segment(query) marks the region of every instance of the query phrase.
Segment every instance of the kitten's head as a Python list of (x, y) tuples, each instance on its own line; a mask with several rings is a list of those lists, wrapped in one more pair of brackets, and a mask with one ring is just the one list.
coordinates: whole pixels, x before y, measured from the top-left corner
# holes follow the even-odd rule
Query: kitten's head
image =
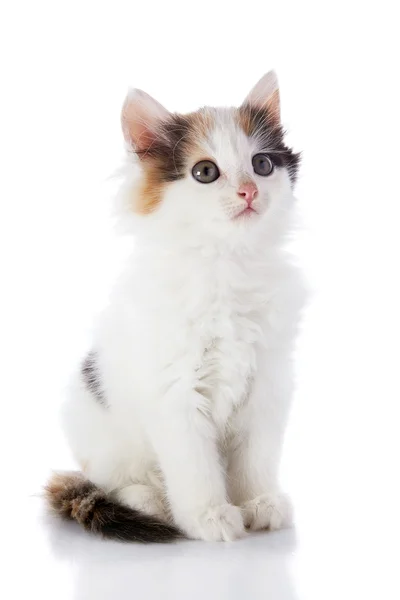
[(133, 90), (128, 96), (122, 109), (122, 127), (129, 150), (137, 155), (141, 173), (140, 180), (131, 198), (131, 208), (145, 219), (169, 226), (173, 225), (222, 236), (231, 235), (238, 231), (246, 233), (262, 228), (274, 214), (287, 207), (292, 197), (291, 190), (295, 181), (300, 157), (285, 145), (280, 120), (279, 91), (275, 72), (269, 72), (255, 85), (240, 108), (203, 108), (189, 114), (172, 114), (151, 97), (140, 90)]

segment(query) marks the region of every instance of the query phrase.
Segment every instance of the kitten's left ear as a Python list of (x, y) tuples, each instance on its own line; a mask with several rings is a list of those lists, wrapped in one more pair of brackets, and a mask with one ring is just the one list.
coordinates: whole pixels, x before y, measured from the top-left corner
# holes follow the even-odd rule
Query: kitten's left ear
[(275, 71), (270, 71), (264, 75), (252, 89), (246, 98), (243, 104), (248, 104), (256, 108), (261, 108), (267, 110), (272, 123), (276, 125), (280, 125), (280, 100), (278, 80)]
[(156, 138), (158, 129), (161, 122), (167, 119), (170, 115), (169, 111), (148, 94), (138, 89), (134, 89), (129, 91), (123, 106), (121, 116), (121, 123), (125, 141), (138, 152), (145, 152), (152, 144)]

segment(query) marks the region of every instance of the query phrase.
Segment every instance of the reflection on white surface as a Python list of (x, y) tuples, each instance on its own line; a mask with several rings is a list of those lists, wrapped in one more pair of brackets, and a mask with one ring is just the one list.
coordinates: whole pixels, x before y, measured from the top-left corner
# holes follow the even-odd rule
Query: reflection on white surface
[[(203, 544), (191, 541), (165, 546), (142, 546), (113, 543), (106, 545), (87, 537), (83, 538), (75, 528), (53, 527), (51, 542), (54, 554), (59, 561), (75, 562), (75, 599), (94, 598), (128, 598), (139, 591), (146, 591), (149, 597), (184, 598), (188, 596), (195, 599), (210, 598), (230, 599), (243, 598), (265, 598), (272, 590), (280, 598), (297, 599), (291, 580), (291, 554), (295, 545), (293, 531), (270, 535), (269, 544), (265, 544), (265, 536), (256, 536), (252, 539), (243, 540), (236, 544)], [(251, 577), (242, 577), (247, 572)]]
[[(400, 337), (398, 155), (398, 92), (396, 88), (397, 22), (383, 1), (380, 15), (366, 3), (336, 3), (333, 10), (323, 3), (263, 3), (261, 8), (234, 11), (231, 4), (212, 2), (206, 28), (176, 3), (139, 3), (117, 0), (111, 2), (8, 2), (8, 24), (0, 36), (7, 92), (1, 96), (0, 250), (2, 281), (0, 328), (2, 417), (1, 421), (1, 540), (3, 550), (1, 592), (6, 599), (74, 600), (146, 598), (313, 600), (400, 599), (398, 580), (400, 526), (399, 461), (399, 341)], [(105, 300), (107, 287), (125, 245), (116, 244), (109, 224), (107, 199), (115, 185), (104, 180), (119, 163), (121, 144), (118, 116), (128, 82), (146, 89), (171, 109), (192, 110), (201, 103), (236, 104), (262, 73), (274, 66), (281, 77), (283, 116), (295, 148), (304, 150), (303, 170), (296, 192), (308, 231), (296, 241), (296, 250), (316, 291), (305, 318), (297, 356), (298, 386), (286, 446), (282, 477), (296, 504), (296, 530), (256, 535), (230, 545), (182, 542), (169, 546), (128, 546), (97, 540), (73, 527), (44, 518), (40, 490), (51, 469), (74, 468), (58, 427), (57, 416), (68, 375), (89, 339), (91, 318)], [(201, 52), (213, 57), (198, 77)], [(234, 32), (252, 32), (242, 44)], [(176, 14), (188, 19), (187, 28)]]

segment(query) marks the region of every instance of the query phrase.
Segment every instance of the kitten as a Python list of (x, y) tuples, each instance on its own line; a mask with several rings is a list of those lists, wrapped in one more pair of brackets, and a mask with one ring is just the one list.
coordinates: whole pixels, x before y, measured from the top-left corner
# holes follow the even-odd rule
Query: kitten
[(203, 108), (188, 115), (172, 114), (147, 94), (136, 89), (128, 95), (122, 110), (122, 127), (131, 161), (122, 196), (135, 230), (136, 248), (125, 273), (119, 280), (95, 332), (92, 349), (77, 374), (63, 412), (63, 427), (83, 474), (56, 474), (46, 487), (49, 503), (61, 514), (75, 519), (89, 530), (127, 541), (164, 541), (183, 536), (203, 540), (233, 540), (243, 535), (246, 527), (253, 530), (281, 528), (290, 522), (290, 503), (278, 486), (278, 467), (292, 390), (292, 349), (304, 296), (301, 279), (283, 246), (291, 229), (292, 195), (300, 157), (285, 145), (280, 120), (279, 91), (275, 74), (271, 71), (256, 84), (240, 108)]

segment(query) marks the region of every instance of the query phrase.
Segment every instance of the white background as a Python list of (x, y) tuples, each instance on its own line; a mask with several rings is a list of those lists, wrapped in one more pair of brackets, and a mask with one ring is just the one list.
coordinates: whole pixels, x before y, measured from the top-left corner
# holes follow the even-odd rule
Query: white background
[[(0, 593), (7, 598), (107, 599), (116, 598), (178, 598), (305, 600), (400, 598), (397, 583), (400, 560), (399, 473), (399, 375), (400, 303), (399, 280), (399, 162), (398, 23), (394, 2), (294, 2), (161, 2), (4, 0), (0, 17), (1, 104), (0, 123), (1, 397), (1, 539), (4, 554)], [(315, 293), (305, 318), (298, 354), (298, 388), (287, 438), (283, 477), (297, 508), (297, 530), (257, 536), (231, 545), (189, 542), (167, 547), (122, 546), (98, 541), (43, 517), (40, 490), (50, 470), (74, 466), (57, 425), (57, 414), (68, 376), (89, 340), (92, 318), (103, 302), (125, 244), (115, 239), (110, 216), (116, 181), (108, 179), (120, 165), (123, 151), (118, 116), (128, 84), (144, 88), (172, 110), (187, 111), (204, 104), (239, 104), (252, 85), (272, 66), (280, 76), (283, 119), (294, 147), (305, 152), (297, 196), (306, 227), (295, 246)]]

